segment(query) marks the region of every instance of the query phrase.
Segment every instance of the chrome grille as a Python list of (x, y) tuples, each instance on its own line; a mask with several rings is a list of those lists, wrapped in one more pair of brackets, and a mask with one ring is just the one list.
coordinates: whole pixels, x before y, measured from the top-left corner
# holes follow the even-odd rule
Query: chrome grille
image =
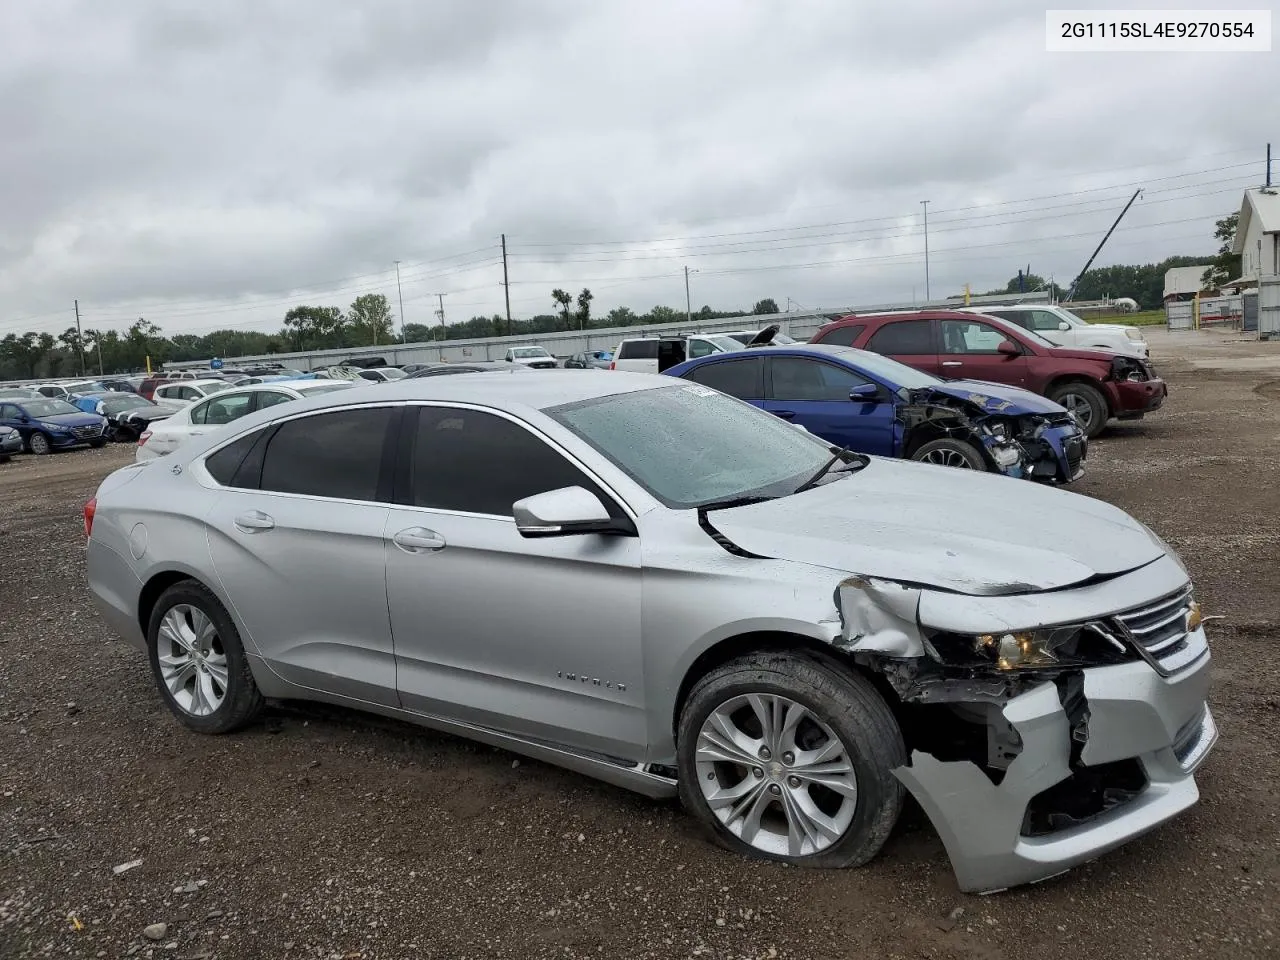
[(100, 436), (102, 430), (101, 426), (91, 425), (79, 426), (72, 428), (73, 435), (78, 438), (88, 438)]
[(1068, 477), (1073, 479), (1079, 470), (1083, 457), (1083, 441), (1078, 437), (1069, 440), (1064, 444), (1068, 468)]
[(1187, 631), (1187, 624), (1193, 598), (1191, 585), (1157, 600), (1115, 615), (1111, 620), (1121, 635), (1135, 648), (1137, 652), (1163, 675), (1168, 676), (1190, 666), (1209, 651), (1202, 634), (1198, 636)]

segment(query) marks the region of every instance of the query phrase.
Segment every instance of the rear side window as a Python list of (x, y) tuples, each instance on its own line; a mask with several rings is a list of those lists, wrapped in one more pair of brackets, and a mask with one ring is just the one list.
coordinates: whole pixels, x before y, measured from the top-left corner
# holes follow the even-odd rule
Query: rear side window
[(268, 429), (260, 429), (227, 445), (206, 458), (205, 467), (216, 482), (223, 486), (255, 489), (258, 485)]
[(658, 340), (634, 340), (623, 343), (617, 359), (658, 359)]
[(763, 357), (753, 359), (729, 360), (706, 364), (689, 371), (684, 378), (743, 400), (761, 400), (764, 396), (763, 369), (764, 365)]
[(866, 326), (858, 323), (844, 326), (837, 327), (824, 334), (813, 342), (842, 346), (852, 347)]
[(261, 489), (279, 492), (353, 500), (376, 501), (386, 438), (395, 411), (391, 407), (339, 410), (284, 422), (267, 443), (262, 470)]
[(410, 479), (410, 500), (415, 506), (512, 517), (514, 501), (568, 486), (582, 486), (596, 494), (613, 511), (617, 506), (571, 462), (531, 431), (494, 414), (469, 409), (422, 407), (419, 411)]
[(886, 355), (910, 355), (933, 354), (937, 352), (934, 346), (930, 320), (907, 320), (887, 324), (872, 336), (867, 345), (867, 350)]

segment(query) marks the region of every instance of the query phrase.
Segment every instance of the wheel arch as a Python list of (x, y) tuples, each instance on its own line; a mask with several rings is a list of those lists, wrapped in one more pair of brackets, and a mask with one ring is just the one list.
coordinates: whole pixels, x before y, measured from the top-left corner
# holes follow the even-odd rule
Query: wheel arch
[(1060, 387), (1075, 383), (1079, 383), (1091, 387), (1101, 395), (1106, 406), (1108, 418), (1115, 416), (1115, 406), (1105, 383), (1095, 377), (1082, 373), (1068, 373), (1056, 376), (1046, 384), (1044, 392), (1045, 397)]

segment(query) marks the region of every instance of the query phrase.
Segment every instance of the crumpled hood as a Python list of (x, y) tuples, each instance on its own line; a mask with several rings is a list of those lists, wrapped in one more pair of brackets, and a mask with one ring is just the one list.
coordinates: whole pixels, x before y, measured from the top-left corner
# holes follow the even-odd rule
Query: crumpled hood
[(1062, 406), (1038, 394), (1016, 387), (974, 380), (955, 380), (945, 382), (934, 387), (923, 389), (974, 403), (988, 413), (1012, 416), (1032, 414), (1063, 414), (1067, 412)]
[(732, 509), (711, 511), (710, 524), (743, 549), (767, 557), (823, 566), (849, 573), (921, 585), (977, 596), (1011, 595), (1064, 588), (1098, 577), (1114, 576), (1148, 564), (1164, 555), (1164, 550), (1142, 525), (1120, 510), (1095, 499), (1002, 476), (873, 457), (868, 467), (798, 495)]

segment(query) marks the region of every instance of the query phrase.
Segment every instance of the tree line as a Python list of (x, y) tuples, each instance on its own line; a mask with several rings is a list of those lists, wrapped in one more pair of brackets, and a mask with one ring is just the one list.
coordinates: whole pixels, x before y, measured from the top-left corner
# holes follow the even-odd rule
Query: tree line
[[(402, 332), (396, 330), (396, 318), (384, 294), (365, 294), (356, 298), (345, 311), (338, 307), (305, 305), (289, 309), (277, 334), (224, 328), (205, 335), (185, 334), (164, 335), (155, 323), (140, 318), (123, 332), (69, 328), (60, 334), (30, 332), (0, 337), (0, 380), (50, 378), (143, 371), (149, 357), (153, 368), (166, 361), (184, 361), (371, 346), (404, 340), (411, 343), (671, 323), (685, 319), (686, 312), (660, 304), (641, 314), (623, 306), (599, 315), (593, 312), (594, 295), (586, 287), (576, 295), (557, 287), (551, 292), (551, 311), (509, 322), (501, 313), (450, 323), (406, 323)], [(1073, 297), (1078, 300), (1131, 297), (1146, 311), (1162, 306), (1164, 273), (1170, 268), (1205, 262), (1205, 257), (1174, 256), (1155, 263), (1094, 268), (1082, 276)], [(1230, 254), (1239, 216), (1234, 213), (1216, 222), (1214, 237), (1222, 243), (1206, 274), (1206, 284), (1211, 288), (1239, 275), (1240, 257)], [(748, 310), (717, 311), (706, 305), (690, 313), (690, 319), (705, 320), (780, 313), (776, 300), (765, 297)], [(1045, 290), (1061, 298), (1063, 287), (1027, 272), (987, 295)]]

